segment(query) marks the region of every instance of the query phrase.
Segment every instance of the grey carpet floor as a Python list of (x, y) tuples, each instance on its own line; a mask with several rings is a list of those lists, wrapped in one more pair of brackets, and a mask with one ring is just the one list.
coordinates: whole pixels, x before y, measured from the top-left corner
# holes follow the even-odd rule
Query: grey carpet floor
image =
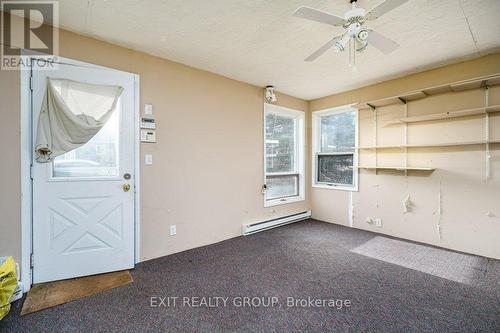
[[(487, 259), (474, 284), (462, 283), (351, 251), (380, 235), (317, 221), (309, 220), (245, 237), (241, 237), (138, 264), (132, 272), (134, 283), (73, 302), (22, 317), (19, 316), (22, 300), (15, 303), (11, 312), (0, 324), (0, 332), (155, 332), (159, 331), (200, 332), (216, 331), (281, 332), (287, 331), (334, 332), (500, 332), (500, 261)], [(301, 298), (349, 300), (351, 306), (338, 307), (290, 307), (286, 302), (288, 297)], [(193, 307), (182, 305), (182, 297), (229, 297), (226, 307)], [(279, 300), (275, 307), (239, 307), (239, 297), (275, 297)], [(162, 297), (180, 297), (174, 306), (151, 307), (151, 296)]]
[(486, 258), (447, 250), (379, 236), (378, 236), (355, 248), (350, 251), (380, 260), (454, 281), (467, 284), (477, 285), (481, 285), (484, 280), (484, 276), (488, 269), (489, 260)]

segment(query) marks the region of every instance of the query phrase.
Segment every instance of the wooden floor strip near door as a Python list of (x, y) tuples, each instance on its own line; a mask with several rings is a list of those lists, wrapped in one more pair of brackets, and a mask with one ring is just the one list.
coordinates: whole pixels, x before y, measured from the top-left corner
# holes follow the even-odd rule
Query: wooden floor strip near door
[(24, 302), (21, 315), (24, 315), (45, 309), (76, 300), (85, 297), (93, 295), (103, 291), (131, 283), (133, 280), (128, 270), (102, 274), (66, 280), (37, 284), (31, 288)]

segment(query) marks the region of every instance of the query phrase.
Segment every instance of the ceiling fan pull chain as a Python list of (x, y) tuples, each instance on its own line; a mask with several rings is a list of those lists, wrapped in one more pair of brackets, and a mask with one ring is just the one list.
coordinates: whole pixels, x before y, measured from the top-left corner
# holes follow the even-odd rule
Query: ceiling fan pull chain
[(356, 64), (356, 57), (355, 40), (353, 39), (352, 38), (349, 42), (348, 48), (349, 50), (348, 56), (349, 62), (349, 67), (352, 67), (354, 71), (354, 69)]
[(352, 45), (353, 61), (352, 66), (352, 70), (355, 71), (356, 69), (356, 52), (355, 43), (355, 39), (353, 39)]
[(352, 65), (352, 40), (353, 39), (349, 40), (348, 49), (348, 64), (350, 68)]

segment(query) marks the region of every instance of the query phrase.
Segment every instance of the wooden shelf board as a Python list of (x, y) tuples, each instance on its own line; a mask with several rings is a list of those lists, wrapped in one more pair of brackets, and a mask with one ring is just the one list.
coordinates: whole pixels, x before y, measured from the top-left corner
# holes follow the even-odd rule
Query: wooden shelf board
[(500, 105), (497, 105), (493, 106), (489, 106), (485, 108), (485, 110), (487, 113), (491, 113), (500, 112)]
[(450, 92), (452, 92), (450, 85), (446, 85), (442, 86), (439, 86), (428, 88), (421, 90), (427, 95), (435, 95), (442, 94)]
[(358, 166), (353, 168), (364, 169), (383, 169), (388, 170), (407, 171), (432, 171), (436, 170), (435, 168), (423, 167), (415, 167), (395, 166)]
[(430, 87), (408, 92), (395, 96), (369, 101), (358, 103), (357, 107), (361, 110), (366, 109), (372, 109), (372, 106), (377, 107), (400, 103), (404, 101), (410, 101), (424, 98), (430, 95), (435, 95), (450, 92), (455, 92), (479, 88), (487, 86), (491, 86), (500, 85), (500, 73), (492, 75), (441, 85)]
[(408, 101), (412, 101), (424, 98), (427, 96), (424, 92), (420, 91), (415, 91), (417, 92), (411, 92), (404, 94), (403, 93), (400, 97), (405, 100)]
[(404, 145), (390, 145), (392, 146), (386, 145), (388, 146), (362, 146), (354, 147), (354, 149), (365, 150), (386, 149), (401, 149), (405, 148)]
[(500, 77), (494, 77), (486, 80), (486, 84), (487, 86), (491, 86), (500, 85)]
[(454, 84), (450, 85), (451, 90), (455, 92), (463, 91), (467, 90), (480, 88), (485, 86), (485, 81), (475, 81), (471, 82), (458, 84)]
[(435, 147), (443, 147), (462, 146), (477, 145), (481, 145), (489, 143), (494, 143), (494, 142), (482, 140), (477, 141), (457, 142), (441, 143), (421, 144), (409, 144), (405, 146), (408, 148), (416, 148)]
[(496, 105), (492, 106), (470, 109), (454, 111), (418, 116), (406, 117), (400, 118), (397, 120), (386, 123), (386, 126), (391, 125), (422, 122), (438, 120), (442, 120), (454, 118), (458, 118), (471, 116), (478, 115), (484, 115), (490, 113), (500, 112), (500, 105)]
[(402, 102), (398, 97), (400, 96), (392, 96), (394, 97), (390, 97), (376, 100), (364, 103), (359, 103), (358, 105), (358, 109), (372, 109), (372, 107), (376, 107), (374, 108), (381, 107), (396, 104), (398, 103), (403, 104), (403, 100)]
[(354, 149), (366, 150), (389, 149), (393, 149), (416, 148), (439, 147), (464, 146), (472, 145), (495, 144), (500, 143), (500, 140), (496, 140), (490, 141), (481, 140), (479, 141), (458, 142), (442, 143), (418, 144), (395, 145), (373, 146), (362, 146), (354, 147)]

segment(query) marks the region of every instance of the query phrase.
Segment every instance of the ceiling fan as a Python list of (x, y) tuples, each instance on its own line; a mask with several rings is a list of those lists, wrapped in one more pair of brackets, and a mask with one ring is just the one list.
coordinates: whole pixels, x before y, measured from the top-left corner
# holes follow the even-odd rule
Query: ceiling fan
[(399, 44), (372, 29), (365, 27), (364, 24), (367, 21), (372, 21), (378, 18), (409, 0), (386, 0), (377, 6), (367, 12), (362, 8), (355, 7), (357, 0), (348, 0), (351, 4), (351, 9), (345, 13), (343, 18), (323, 11), (308, 7), (300, 7), (292, 14), (294, 16), (334, 26), (344, 27), (345, 31), (342, 35), (334, 37), (304, 60), (309, 62), (313, 61), (333, 47), (335, 51), (340, 52), (349, 49), (349, 66), (355, 66), (355, 52), (361, 52), (365, 50), (369, 44), (380, 50), (385, 54), (389, 54), (399, 47)]

